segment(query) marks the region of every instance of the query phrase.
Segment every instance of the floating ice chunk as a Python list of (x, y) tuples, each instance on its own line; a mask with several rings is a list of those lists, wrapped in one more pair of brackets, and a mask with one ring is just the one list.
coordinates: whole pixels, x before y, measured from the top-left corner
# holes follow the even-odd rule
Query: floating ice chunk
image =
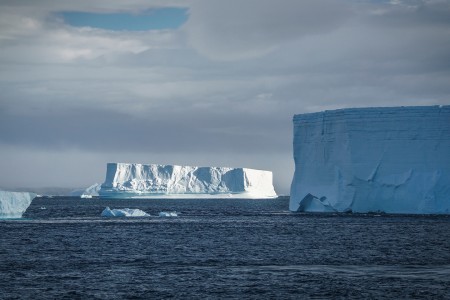
[(294, 116), (294, 149), (295, 173), (291, 188), (290, 211), (343, 212), (372, 212), (430, 214), (450, 214), (450, 106), (424, 106), (422, 107), (399, 107), (342, 109)]
[(160, 212), (159, 215), (159, 217), (176, 217), (179, 215), (175, 212)]
[(108, 207), (106, 207), (101, 214), (102, 217), (146, 217), (150, 216), (150, 215), (143, 211), (139, 209), (132, 209), (128, 208), (118, 209), (112, 209), (112, 210)]
[(86, 199), (90, 199), (94, 196), (90, 195), (83, 194), (79, 197), (81, 198)]
[(101, 198), (147, 198), (151, 197), (164, 198), (170, 197), (175, 198), (227, 198), (231, 197), (238, 198), (277, 198), (272, 181), (272, 172), (245, 168), (207, 167), (184, 166), (170, 165), (144, 164), (116, 163), (108, 163), (105, 182), (102, 184), (99, 194)]
[(0, 191), (0, 218), (21, 218), (23, 214), (30, 205), (32, 201), (37, 195), (33, 193), (23, 192), (18, 192)]

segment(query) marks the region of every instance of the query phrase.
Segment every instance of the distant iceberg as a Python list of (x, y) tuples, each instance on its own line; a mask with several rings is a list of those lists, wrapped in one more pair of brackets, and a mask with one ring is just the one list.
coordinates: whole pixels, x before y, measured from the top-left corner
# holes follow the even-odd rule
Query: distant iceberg
[(101, 188), (101, 184), (96, 183), (85, 189), (85, 190), (80, 197), (83, 198), (91, 198), (94, 196), (99, 196), (99, 192)]
[(421, 107), (354, 108), (294, 115), (294, 150), (295, 172), (291, 187), (290, 211), (340, 212), (373, 212), (427, 214), (450, 214), (450, 106), (426, 106)]
[(101, 216), (104, 217), (149, 217), (150, 215), (143, 211), (139, 209), (132, 209), (128, 208), (118, 209), (112, 209), (112, 210), (108, 207), (107, 207), (102, 211)]
[(277, 196), (273, 187), (272, 178), (272, 172), (243, 168), (209, 167), (197, 167), (170, 165), (115, 163), (108, 163), (105, 182), (102, 184), (99, 194), (101, 198), (147, 198), (154, 197), (163, 198), (167, 197), (180, 198), (196, 198), (200, 197), (215, 198), (225, 197), (230, 198), (273, 198)]
[(0, 191), (0, 218), (21, 218), (23, 214), (30, 205), (32, 201), (37, 195), (33, 193), (25, 192), (18, 192)]
[(91, 198), (94, 196), (99, 196), (99, 191), (101, 187), (101, 184), (96, 183), (92, 185), (85, 189), (81, 189), (73, 190), (70, 194), (70, 196), (78, 196), (81, 198)]

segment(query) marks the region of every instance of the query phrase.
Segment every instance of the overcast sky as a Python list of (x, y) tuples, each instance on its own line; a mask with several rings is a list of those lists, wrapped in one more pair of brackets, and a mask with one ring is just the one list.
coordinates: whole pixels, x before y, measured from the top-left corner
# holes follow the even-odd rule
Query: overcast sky
[(53, 186), (66, 187), (84, 187), (104, 180), (107, 162), (124, 162), (243, 167), (272, 170), (278, 194), (288, 194), (293, 171), (292, 144), (292, 114), (351, 107), (450, 104), (450, 0), (444, 0), (340, 0), (206, 0), (202, 1), (98, 0), (0, 0), (0, 188)]

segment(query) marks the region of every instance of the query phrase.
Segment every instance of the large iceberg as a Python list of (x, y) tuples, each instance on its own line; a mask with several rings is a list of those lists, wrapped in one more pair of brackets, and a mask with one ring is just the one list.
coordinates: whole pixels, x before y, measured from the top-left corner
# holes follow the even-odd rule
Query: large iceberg
[(37, 195), (33, 193), (25, 192), (18, 192), (0, 191), (0, 218), (21, 218), (23, 214), (30, 205), (32, 201)]
[(339, 212), (373, 212), (427, 214), (450, 214), (450, 106), (428, 106), (420, 107), (354, 108), (295, 115), (293, 120), (294, 124), (294, 150), (295, 172), (291, 188), (290, 211)]
[(143, 164), (117, 163), (108, 163), (105, 182), (102, 184), (99, 194), (101, 198), (138, 198), (161, 197), (187, 198), (210, 197), (214, 198), (221, 197), (246, 198), (272, 198), (277, 196), (274, 190), (272, 182), (272, 172), (243, 168), (209, 167), (200, 167), (169, 165)]

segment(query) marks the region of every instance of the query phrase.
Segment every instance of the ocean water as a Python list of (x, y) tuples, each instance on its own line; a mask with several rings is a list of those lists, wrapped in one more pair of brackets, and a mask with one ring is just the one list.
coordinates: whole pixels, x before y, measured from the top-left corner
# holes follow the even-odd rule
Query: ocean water
[[(149, 299), (170, 298), (193, 299), (217, 298), (234, 299), (341, 299), (383, 298), (450, 299), (450, 216), (409, 216), (365, 214), (296, 214), (288, 212), (288, 200), (237, 200), (231, 199), (203, 200), (111, 200), (64, 198), (43, 199), (36, 198), (21, 220), (0, 220), (0, 299)], [(139, 208), (151, 214), (149, 218), (103, 218), (99, 215), (106, 206), (113, 208)], [(160, 211), (177, 211), (180, 217), (162, 218), (157, 216)]]

